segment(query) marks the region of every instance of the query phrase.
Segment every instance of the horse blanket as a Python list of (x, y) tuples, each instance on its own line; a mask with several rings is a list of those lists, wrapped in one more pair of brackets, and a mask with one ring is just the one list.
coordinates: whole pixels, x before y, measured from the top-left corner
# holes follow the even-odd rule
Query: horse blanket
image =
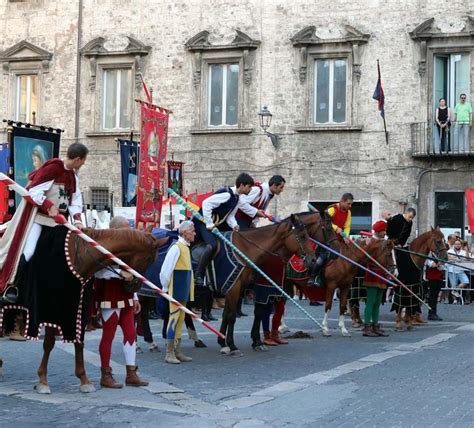
[[(308, 270), (304, 265), (304, 263), (302, 259), (295, 255), (293, 255), (286, 267), (286, 273), (285, 271), (286, 279), (291, 282), (295, 280), (295, 285), (298, 286), (298, 283), (306, 283), (310, 278)], [(324, 266), (320, 274), (320, 279), (323, 285), (324, 286), (318, 287), (303, 287), (305, 288), (298, 287), (303, 294), (311, 301), (319, 301), (324, 302), (326, 299), (326, 288), (324, 285)]]
[[(398, 272), (399, 272), (398, 279), (417, 296), (423, 299), (423, 292), (421, 284), (422, 278), (422, 271), (415, 264), (412, 259), (410, 254), (404, 251), (400, 251), (395, 248), (395, 256)], [(391, 310), (398, 312), (403, 308), (413, 308), (417, 311), (421, 311), (420, 305), (419, 301), (404, 288), (400, 286), (398, 287), (394, 287), (394, 298)]]
[(53, 327), (65, 342), (82, 342), (84, 329), (89, 313), (92, 285), (91, 281), (87, 282), (73, 269), (68, 250), (68, 242), (71, 234), (65, 226), (56, 227), (43, 227), (34, 255), (26, 266), (18, 284), (19, 296), (17, 305), (5, 305), (0, 312), (0, 329), (2, 326), (4, 313), (10, 310), (23, 310), (26, 314), (26, 337), (30, 339), (39, 339), (41, 327)]

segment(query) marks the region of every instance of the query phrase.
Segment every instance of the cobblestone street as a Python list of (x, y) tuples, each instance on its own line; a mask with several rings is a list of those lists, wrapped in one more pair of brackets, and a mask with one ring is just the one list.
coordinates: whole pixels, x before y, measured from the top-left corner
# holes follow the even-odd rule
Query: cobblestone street
[[(194, 359), (192, 363), (175, 366), (164, 363), (163, 341), (159, 340), (162, 353), (151, 353), (145, 348), (138, 361), (142, 375), (151, 382), (149, 387), (139, 389), (105, 390), (99, 388), (99, 366), (98, 345), (101, 330), (86, 334), (86, 356), (88, 373), (98, 390), (90, 394), (78, 393), (78, 383), (73, 374), (73, 345), (58, 344), (52, 355), (49, 378), (53, 394), (48, 396), (36, 394), (33, 389), (36, 379), (35, 373), (41, 357), (41, 343), (20, 343), (2, 339), (0, 353), (4, 360), (4, 375), (0, 382), (0, 425), (5, 426), (26, 426), (35, 424), (76, 426), (85, 423), (92, 426), (107, 424), (130, 426), (159, 425), (186, 426), (329, 426), (471, 426), (474, 419), (472, 407), (468, 405), (473, 386), (472, 363), (474, 328), (474, 306), (440, 305), (439, 312), (445, 321), (418, 327), (415, 332), (393, 332), (393, 318), (387, 306), (383, 307), (382, 318), (390, 333), (389, 338), (363, 338), (359, 330), (351, 330), (353, 337), (344, 339), (336, 329), (335, 310), (330, 324), (334, 336), (323, 338), (293, 305), (287, 304), (287, 323), (292, 331), (303, 330), (313, 335), (315, 339), (292, 339), (289, 345), (273, 347), (266, 353), (251, 351), (249, 335), (251, 317), (242, 318), (237, 321), (237, 344), (245, 355), (241, 358), (221, 356), (212, 333), (198, 330), (209, 348), (197, 349), (187, 340), (184, 349)], [(113, 352), (114, 370), (119, 381), (124, 377), (123, 358), (119, 337)], [(305, 300), (302, 304), (320, 320), (323, 312), (321, 308), (308, 307)], [(156, 338), (161, 328), (161, 321), (155, 321), (153, 327)], [(251, 306), (244, 306), (244, 312), (250, 312)]]

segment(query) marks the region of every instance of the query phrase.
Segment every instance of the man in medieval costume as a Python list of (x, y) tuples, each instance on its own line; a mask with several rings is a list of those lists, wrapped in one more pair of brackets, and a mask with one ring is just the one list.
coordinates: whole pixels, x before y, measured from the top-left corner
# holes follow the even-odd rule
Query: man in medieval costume
[[(351, 229), (351, 208), (355, 197), (350, 193), (344, 193), (339, 202), (331, 205), (327, 208), (327, 212), (331, 218), (333, 230), (340, 241), (349, 244), (349, 236)], [(319, 275), (325, 263), (329, 256), (329, 252), (327, 251), (318, 249), (317, 259), (313, 273), (314, 277), (310, 279), (311, 286), (321, 286)]]
[[(284, 189), (286, 181), (281, 175), (276, 175), (271, 177), (268, 183), (257, 183), (252, 188), (248, 195), (243, 195), (240, 197), (241, 203), (236, 214), (236, 218), (241, 230), (252, 228), (257, 226), (259, 219), (264, 217), (271, 218), (265, 211), (266, 211), (271, 201), (275, 195), (280, 195)], [(275, 294), (272, 296), (266, 296), (267, 305), (262, 322), (264, 333), (264, 344), (270, 346), (281, 344), (287, 344), (288, 341), (280, 337), (278, 331), (284, 313), (285, 305), (285, 300), (277, 290), (273, 289)], [(242, 297), (238, 301), (237, 316), (247, 316), (241, 311)], [(270, 329), (270, 315), (274, 311), (271, 332)], [(257, 294), (263, 289), (267, 290), (269, 287), (261, 287), (255, 290)], [(260, 287), (255, 282), (254, 287)]]
[[(101, 378), (100, 383), (102, 387), (117, 389), (124, 386), (114, 380), (110, 363), (112, 344), (118, 325), (120, 325), (123, 336), (123, 349), (126, 365), (126, 374), (125, 385), (134, 387), (147, 386), (148, 382), (140, 379), (137, 373), (136, 358), (136, 331), (134, 319), (134, 315), (140, 313), (140, 306), (137, 293), (132, 290), (135, 285), (139, 288), (141, 283), (135, 280), (132, 274), (122, 270), (117, 266), (105, 268), (95, 274), (95, 285), (96, 299), (101, 309), (103, 321), (102, 336), (99, 347), (99, 351), (101, 362)], [(109, 227), (112, 229), (129, 228), (129, 222), (125, 217), (117, 216), (111, 219)]]
[[(81, 228), (82, 197), (77, 172), (85, 163), (88, 152), (87, 147), (80, 143), (75, 143), (68, 147), (66, 160), (51, 159), (30, 174), (28, 188), (30, 195), (21, 202), (0, 243), (0, 290), (7, 305), (2, 309), (2, 316), (4, 310), (18, 307), (13, 305), (9, 307), (8, 303), (15, 303), (17, 296), (20, 307), (28, 311), (28, 337), (35, 338), (39, 336), (39, 329), (43, 326), (54, 326), (65, 341), (78, 341), (80, 334), (80, 320), (71, 318), (71, 310), (75, 310), (79, 317), (83, 294), (83, 289), (67, 289), (68, 281), (77, 281), (68, 266), (65, 250), (65, 240), (68, 229), (57, 224), (53, 218), (60, 214), (66, 216), (70, 214), (76, 227)], [(11, 293), (7, 292), (16, 289), (20, 291)]]
[(240, 229), (235, 216), (241, 202), (239, 202), (241, 195), (248, 195), (254, 185), (254, 180), (248, 173), (242, 173), (237, 177), (235, 186), (231, 187), (224, 187), (218, 190), (212, 195), (205, 199), (199, 212), (203, 216), (205, 223), (195, 218), (193, 220), (196, 232), (196, 242), (201, 241), (205, 243), (205, 247), (199, 259), (196, 271), (195, 284), (199, 291), (202, 308), (202, 318), (206, 321), (216, 319), (209, 316), (212, 305), (212, 296), (209, 289), (204, 288), (204, 280), (207, 268), (210, 262), (217, 250), (217, 237), (211, 232), (215, 228), (224, 231), (239, 231)]
[[(160, 272), (160, 281), (165, 291), (172, 297), (184, 306), (190, 301), (194, 300), (194, 281), (191, 261), (190, 246), (194, 239), (196, 234), (193, 222), (189, 221), (184, 221), (178, 228), (179, 236), (178, 241), (170, 247), (167, 253)], [(166, 333), (167, 345), (167, 350), (165, 358), (165, 362), (172, 364), (179, 364), (182, 362), (191, 362), (192, 358), (183, 354), (181, 350), (181, 342), (182, 330), (185, 314), (180, 308), (171, 302), (169, 302), (169, 316)]]
[[(414, 324), (427, 323), (420, 318), (421, 308), (419, 302), (403, 287), (394, 287), (394, 301), (391, 310), (397, 312), (396, 325), (396, 329), (401, 330), (401, 321), (402, 309), (405, 308), (405, 320), (409, 329)], [(413, 208), (406, 208), (403, 214), (399, 213), (390, 218), (387, 223), (387, 237), (393, 240), (396, 247), (405, 247), (412, 231), (413, 221), (416, 215), (416, 210)], [(401, 266), (406, 258), (411, 266), (412, 264), (408, 254), (399, 252), (396, 248), (394, 252), (398, 270), (410, 268), (407, 266)], [(421, 288), (417, 285), (411, 290), (421, 298)]]

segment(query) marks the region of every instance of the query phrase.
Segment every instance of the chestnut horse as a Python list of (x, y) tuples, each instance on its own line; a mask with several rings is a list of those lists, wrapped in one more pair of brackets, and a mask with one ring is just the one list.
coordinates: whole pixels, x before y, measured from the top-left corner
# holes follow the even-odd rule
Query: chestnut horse
[[(421, 284), (423, 268), (427, 257), (409, 254), (401, 248), (395, 248), (395, 255), (399, 274), (398, 276), (399, 280), (411, 289), (417, 295), (421, 294)], [(443, 260), (447, 260), (447, 245), (445, 241), (444, 236), (438, 226), (420, 235), (411, 242), (409, 246), (409, 250), (427, 256), (431, 253), (436, 257)], [(391, 310), (397, 312), (396, 325), (396, 329), (401, 331), (401, 311), (405, 307), (408, 313), (404, 320), (409, 328), (413, 327), (411, 317), (421, 312), (419, 301), (415, 300), (409, 296), (407, 291), (397, 286), (395, 290), (394, 302)]]
[[(340, 300), (339, 307), (340, 309), (338, 325), (343, 336), (347, 337), (351, 336), (344, 323), (344, 315), (346, 308), (348, 294), (353, 280), (358, 271), (358, 267), (347, 261), (341, 258), (327, 262), (324, 272), (324, 281), (326, 288), (325, 314), (322, 322), (323, 328), (323, 335), (327, 337), (331, 336), (328, 326), (328, 317), (332, 307), (334, 293), (337, 288), (340, 292)], [(389, 270), (394, 266), (394, 262), (392, 254), (394, 247), (393, 241), (389, 240), (368, 239), (358, 241), (359, 246), (362, 248), (383, 266)], [(341, 254), (362, 265), (366, 266), (369, 261), (366, 255), (353, 245), (341, 242)], [(286, 281), (296, 286), (304, 291), (308, 288), (307, 279), (302, 280), (290, 279)]]
[[(76, 321), (77, 330), (75, 339), (73, 340), (75, 348), (75, 375), (80, 379), (80, 392), (94, 392), (95, 388), (87, 377), (84, 364), (83, 349), (84, 328), (87, 323), (85, 319), (88, 315), (82, 312), (82, 307), (87, 305), (87, 297), (88, 280), (92, 278), (95, 273), (107, 266), (114, 264), (108, 257), (95, 249), (75, 234), (67, 234), (65, 243), (66, 255), (64, 260), (72, 273), (68, 283), (72, 293), (79, 289), (84, 299), (70, 314), (71, 318)], [(146, 269), (153, 261), (158, 249), (167, 239), (157, 240), (151, 234), (141, 232), (131, 229), (117, 229), (97, 230), (85, 228), (84, 232), (138, 272), (144, 273)], [(55, 336), (58, 332), (56, 328), (41, 320), (41, 325), (46, 325), (43, 346), (43, 356), (38, 370), (39, 382), (35, 388), (38, 393), (47, 394), (51, 393), (47, 378), (47, 372), (49, 357), (55, 343)], [(58, 266), (64, 262), (59, 260)], [(6, 305), (5, 310), (10, 309)], [(82, 329), (78, 325), (82, 323)], [(21, 308), (26, 310), (26, 306)]]
[[(286, 265), (291, 255), (296, 254), (306, 260), (306, 265), (311, 266), (315, 261), (315, 254), (310, 241), (310, 237), (330, 243), (337, 240), (330, 226), (330, 221), (322, 219), (319, 213), (306, 213), (294, 215), (278, 223), (260, 228), (242, 231), (233, 235), (233, 243), (257, 265), (261, 265), (270, 254), (278, 254)], [(225, 306), (220, 331), (226, 335), (226, 339), (217, 339), (223, 354), (238, 356), (242, 355), (235, 344), (233, 335), (238, 301), (247, 285), (251, 283), (254, 275), (254, 270), (250, 266), (246, 266), (232, 288), (226, 295)]]

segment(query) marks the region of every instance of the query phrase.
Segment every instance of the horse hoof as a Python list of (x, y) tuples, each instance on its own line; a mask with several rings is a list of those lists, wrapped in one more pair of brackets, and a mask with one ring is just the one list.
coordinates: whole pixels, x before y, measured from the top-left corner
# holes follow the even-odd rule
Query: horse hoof
[(230, 351), (230, 347), (226, 346), (220, 349), (220, 353), (224, 355), (226, 355), (230, 354), (231, 350)]
[(262, 345), (255, 346), (254, 345), (253, 350), (259, 352), (263, 352), (268, 351), (268, 347), (262, 344)]
[(39, 383), (40, 384), (35, 385), (34, 389), (35, 389), (38, 394), (51, 394), (51, 390), (49, 386), (50, 385), (47, 385)]
[(324, 329), (322, 333), (324, 337), (331, 337), (331, 333), (329, 331), (325, 330)]
[(243, 357), (243, 353), (240, 350), (236, 349), (237, 350), (232, 350), (228, 355), (228, 356), (235, 357)]
[(351, 334), (347, 331), (343, 331), (342, 334), (343, 337), (351, 337)]
[(89, 393), (96, 392), (96, 389), (93, 384), (89, 383), (90, 384), (84, 384), (80, 385), (80, 392), (83, 393)]

